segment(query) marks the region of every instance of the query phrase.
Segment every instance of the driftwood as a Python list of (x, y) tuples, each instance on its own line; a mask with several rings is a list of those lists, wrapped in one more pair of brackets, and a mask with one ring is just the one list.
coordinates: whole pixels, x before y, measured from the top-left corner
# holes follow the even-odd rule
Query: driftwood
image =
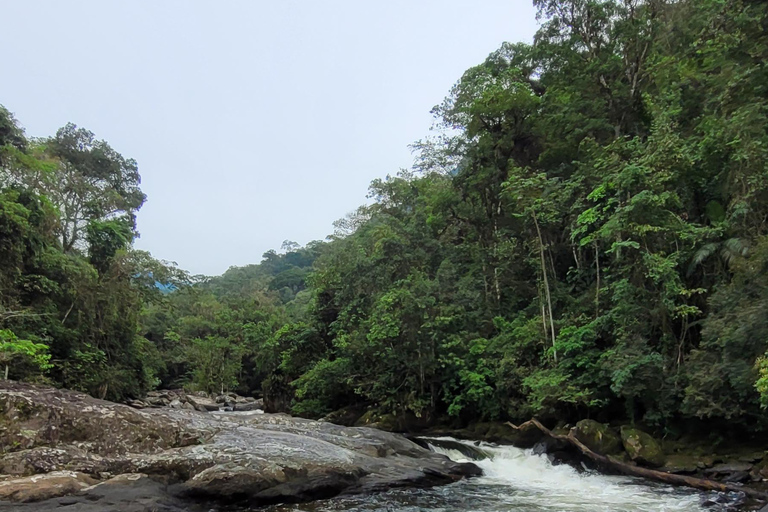
[(685, 486), (708, 491), (731, 492), (741, 492), (753, 498), (768, 501), (768, 494), (748, 487), (706, 479), (664, 472), (628, 464), (609, 456), (600, 455), (591, 450), (574, 436), (572, 432), (567, 435), (555, 434), (534, 418), (518, 426), (508, 422), (507, 425), (517, 430), (522, 430), (533, 425), (548, 437), (557, 440), (564, 441), (575, 447), (585, 456), (601, 465), (619, 473), (674, 485)]

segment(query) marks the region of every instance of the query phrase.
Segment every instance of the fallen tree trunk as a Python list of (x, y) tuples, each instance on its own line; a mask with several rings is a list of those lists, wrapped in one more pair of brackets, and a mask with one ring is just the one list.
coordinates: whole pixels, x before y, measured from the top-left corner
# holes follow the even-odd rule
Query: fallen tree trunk
[(612, 457), (601, 455), (593, 451), (576, 438), (571, 432), (567, 435), (555, 434), (534, 418), (518, 426), (508, 422), (509, 426), (516, 430), (522, 430), (533, 425), (548, 437), (557, 440), (567, 442), (576, 448), (585, 456), (599, 464), (619, 473), (674, 485), (686, 486), (702, 490), (724, 492), (741, 492), (753, 498), (768, 501), (768, 493), (737, 485), (683, 475), (674, 474), (633, 465), (622, 462)]

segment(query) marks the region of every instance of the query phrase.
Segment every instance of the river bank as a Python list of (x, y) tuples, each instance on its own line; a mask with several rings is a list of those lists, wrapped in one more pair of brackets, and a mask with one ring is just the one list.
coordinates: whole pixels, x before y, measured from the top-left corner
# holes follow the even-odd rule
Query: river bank
[(242, 412), (207, 412), (167, 407), (145, 410), (99, 400), (81, 393), (6, 381), (0, 383), (0, 511), (45, 511), (73, 505), (80, 511), (201, 510), (212, 503), (254, 506), (271, 503), (307, 501), (342, 494), (363, 494), (404, 487), (424, 487), (446, 484), (481, 473), (474, 464), (456, 462), (421, 447), (399, 435), (371, 428), (351, 428), (283, 415)]

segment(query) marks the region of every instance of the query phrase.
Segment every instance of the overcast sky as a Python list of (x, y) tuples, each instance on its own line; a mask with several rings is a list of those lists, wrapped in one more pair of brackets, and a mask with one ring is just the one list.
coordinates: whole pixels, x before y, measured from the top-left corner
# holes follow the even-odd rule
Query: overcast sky
[(288, 239), (304, 244), (332, 233), (332, 222), (365, 202), (369, 181), (411, 166), (410, 143), (427, 135), (432, 119), (429, 112), (467, 68), (480, 62), (504, 41), (530, 41), (537, 26), (531, 0), (425, 0), (273, 1), (1, 0), (0, 47), (4, 48), (0, 102), (16, 115), (29, 136), (48, 136), (69, 121), (94, 132), (125, 156), (137, 159), (147, 200), (137, 218), (141, 236), (135, 245), (195, 273), (220, 274), (230, 266), (260, 262), (263, 253)]

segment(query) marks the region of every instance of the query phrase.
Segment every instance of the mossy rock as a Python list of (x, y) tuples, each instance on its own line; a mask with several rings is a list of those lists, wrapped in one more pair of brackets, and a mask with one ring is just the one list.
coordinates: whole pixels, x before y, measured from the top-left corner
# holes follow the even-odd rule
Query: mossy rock
[(375, 409), (371, 409), (364, 414), (355, 422), (355, 426), (360, 427), (372, 427), (387, 431), (398, 431), (398, 423), (397, 418), (394, 414), (388, 413), (381, 413)]
[(692, 474), (703, 468), (703, 462), (699, 459), (701, 458), (694, 455), (680, 454), (675, 454), (667, 456), (664, 465), (664, 470), (671, 473), (688, 474)]
[(598, 422), (594, 420), (580, 420), (572, 430), (574, 436), (592, 451), (601, 455), (614, 455), (622, 452), (622, 441), (620, 436), (612, 429), (607, 425)]
[(327, 414), (322, 420), (342, 426), (353, 426), (362, 417), (360, 409), (354, 406), (349, 406)]
[(666, 457), (659, 443), (650, 435), (636, 428), (624, 425), (621, 429), (621, 439), (624, 449), (629, 455), (631, 459), (639, 464), (655, 467), (662, 467), (666, 461)]

